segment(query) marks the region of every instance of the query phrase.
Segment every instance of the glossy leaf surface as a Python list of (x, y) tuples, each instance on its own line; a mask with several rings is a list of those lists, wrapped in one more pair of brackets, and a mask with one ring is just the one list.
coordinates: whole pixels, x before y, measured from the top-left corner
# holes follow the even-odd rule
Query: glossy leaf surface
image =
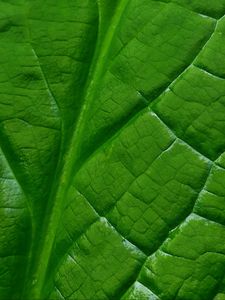
[(0, 217), (0, 300), (102, 300), (109, 299), (136, 300), (225, 300), (225, 59), (225, 0), (167, 0), (163, 1), (143, 0), (65, 0), (12, 0), (0, 2)]

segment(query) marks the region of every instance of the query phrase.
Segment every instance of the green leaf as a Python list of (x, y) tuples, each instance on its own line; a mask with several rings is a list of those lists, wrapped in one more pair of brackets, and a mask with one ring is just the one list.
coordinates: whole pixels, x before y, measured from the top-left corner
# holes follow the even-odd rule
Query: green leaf
[(52, 1), (48, 0), (12, 0), (0, 2), (0, 214), (0, 300), (78, 300), (131, 299), (172, 300), (222, 300), (225, 296), (225, 64), (225, 0), (163, 0), (97, 0)]

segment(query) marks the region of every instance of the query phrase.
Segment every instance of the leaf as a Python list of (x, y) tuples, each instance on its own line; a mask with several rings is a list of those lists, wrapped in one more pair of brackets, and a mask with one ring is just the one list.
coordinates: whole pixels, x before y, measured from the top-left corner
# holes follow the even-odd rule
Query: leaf
[(225, 265), (225, 101), (224, 43), (225, 31), (225, 1), (147, 0), (99, 0), (49, 1), (12, 0), (0, 2), (0, 170), (0, 213), (1, 217), (0, 238), (0, 300), (98, 300), (109, 299), (194, 300), (223, 299), (225, 295), (224, 269)]

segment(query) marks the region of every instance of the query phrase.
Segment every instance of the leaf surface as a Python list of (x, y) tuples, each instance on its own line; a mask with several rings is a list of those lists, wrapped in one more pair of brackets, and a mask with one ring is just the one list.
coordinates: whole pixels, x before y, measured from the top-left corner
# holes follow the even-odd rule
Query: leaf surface
[(11, 0), (0, 3), (0, 191), (0, 213), (1, 217), (0, 236), (0, 300), (57, 300), (141, 299), (161, 300), (219, 300), (225, 297), (224, 273), (225, 265), (225, 183), (225, 74), (224, 70), (225, 0), (208, 1), (98, 0), (51, 1)]

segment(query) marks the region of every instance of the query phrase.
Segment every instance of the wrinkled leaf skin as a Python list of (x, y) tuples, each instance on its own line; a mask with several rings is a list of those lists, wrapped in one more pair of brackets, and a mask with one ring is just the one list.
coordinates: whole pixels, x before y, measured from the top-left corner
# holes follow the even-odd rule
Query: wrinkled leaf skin
[(114, 0), (72, 0), (12, 0), (0, 2), (0, 249), (0, 300), (221, 300), (225, 299), (225, 90), (225, 0)]

